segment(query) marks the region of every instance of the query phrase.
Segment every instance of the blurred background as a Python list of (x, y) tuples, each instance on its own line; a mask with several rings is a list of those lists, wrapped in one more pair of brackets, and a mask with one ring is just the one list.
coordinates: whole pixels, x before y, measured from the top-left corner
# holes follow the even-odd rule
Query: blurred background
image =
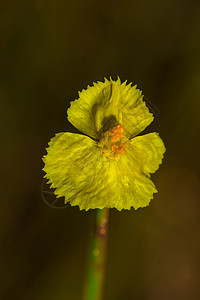
[(113, 209), (110, 214), (107, 272), (104, 300), (136, 299), (141, 300), (196, 300), (200, 299), (200, 159), (199, 155), (200, 103), (200, 2), (193, 0), (113, 1), (75, 0), (71, 1), (21, 0), (17, 1), (11, 0), (0, 3), (0, 83), (1, 165), (0, 262), (1, 283), (0, 299), (40, 300), (44, 299), (75, 300), (82, 299), (83, 286), (93, 215), (93, 211), (85, 212), (71, 206), (61, 209), (56, 209), (49, 206), (42, 200), (41, 191), (44, 175), (42, 157), (46, 152), (47, 143), (56, 132), (76, 131), (66, 118), (66, 111), (71, 101), (78, 97), (78, 91), (98, 80), (102, 81), (104, 77), (116, 79), (118, 74), (124, 80), (137, 84), (159, 113), (145, 132), (159, 132), (166, 145), (167, 150), (164, 161), (157, 173), (151, 176), (159, 191), (148, 208), (119, 212)]

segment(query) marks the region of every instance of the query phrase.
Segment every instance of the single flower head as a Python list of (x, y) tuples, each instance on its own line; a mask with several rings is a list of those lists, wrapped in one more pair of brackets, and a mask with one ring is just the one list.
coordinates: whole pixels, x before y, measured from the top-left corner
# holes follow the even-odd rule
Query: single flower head
[(73, 206), (78, 205), (80, 209), (88, 210), (97, 208), (101, 209), (106, 208), (115, 208), (119, 210), (126, 209), (144, 207), (148, 205), (153, 196), (157, 191), (154, 184), (150, 179), (150, 173), (154, 173), (158, 168), (162, 161), (163, 155), (165, 151), (165, 147), (157, 132), (151, 133), (141, 136), (136, 136), (142, 132), (153, 120), (153, 116), (149, 111), (144, 101), (140, 90), (130, 84), (126, 85), (126, 82), (121, 83), (119, 77), (117, 81), (109, 80), (105, 79), (105, 82), (98, 82), (79, 93), (79, 98), (71, 103), (71, 105), (67, 112), (69, 121), (84, 134), (77, 134), (68, 132), (58, 133), (50, 140), (47, 152), (43, 159), (45, 165), (43, 169), (46, 173), (45, 177), (49, 179), (48, 183), (51, 183), (51, 187), (55, 189), (55, 194), (59, 197), (65, 196), (65, 203), (69, 202)]

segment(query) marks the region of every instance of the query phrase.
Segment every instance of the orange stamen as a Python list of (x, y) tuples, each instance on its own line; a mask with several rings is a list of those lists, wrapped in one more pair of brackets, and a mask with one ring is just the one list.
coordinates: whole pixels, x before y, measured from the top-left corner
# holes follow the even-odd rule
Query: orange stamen
[(120, 146), (118, 146), (114, 144), (112, 147), (113, 154), (116, 155), (120, 153), (123, 155), (127, 152), (126, 151), (123, 144), (120, 144)]
[(120, 151), (122, 155), (123, 153), (123, 156), (126, 152), (126, 151), (123, 144), (120, 144)]
[(118, 151), (118, 146), (114, 144), (112, 147), (112, 152), (113, 150), (114, 155), (117, 155)]
[(124, 129), (123, 125), (120, 124), (118, 125), (112, 129), (113, 130), (108, 133), (110, 134), (108, 135), (113, 136), (112, 141), (115, 142), (119, 140), (120, 140), (120, 139), (123, 135)]

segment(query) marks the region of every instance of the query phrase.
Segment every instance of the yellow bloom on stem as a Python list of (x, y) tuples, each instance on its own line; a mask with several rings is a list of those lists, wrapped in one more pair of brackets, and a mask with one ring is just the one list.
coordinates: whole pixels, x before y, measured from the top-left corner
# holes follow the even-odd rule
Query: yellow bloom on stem
[(153, 120), (153, 116), (149, 111), (144, 101), (140, 90), (130, 84), (126, 85), (126, 82), (121, 83), (119, 77), (117, 81), (109, 80), (105, 79), (105, 82), (98, 82), (79, 93), (79, 99), (71, 102), (71, 105), (67, 112), (69, 121), (85, 135), (66, 132), (57, 134), (50, 141), (47, 150), (47, 154), (43, 158), (45, 165), (43, 169), (46, 173), (45, 177), (49, 179), (48, 183), (51, 183), (51, 188), (55, 188), (55, 194), (59, 197), (65, 196), (65, 203), (69, 202), (73, 206), (78, 205), (80, 209), (88, 210), (97, 208), (101, 209), (105, 208), (115, 208), (119, 210), (126, 209), (144, 207), (148, 205), (153, 196), (157, 191), (154, 184), (150, 179), (150, 173), (154, 173), (158, 168), (162, 161), (163, 155), (165, 151), (165, 146), (158, 134), (154, 132), (141, 136), (136, 136), (142, 132)]

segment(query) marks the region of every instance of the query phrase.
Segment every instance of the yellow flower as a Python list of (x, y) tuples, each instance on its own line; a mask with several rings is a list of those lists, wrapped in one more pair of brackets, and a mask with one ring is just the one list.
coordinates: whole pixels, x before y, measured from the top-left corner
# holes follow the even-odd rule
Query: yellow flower
[(144, 207), (148, 205), (153, 196), (157, 191), (153, 183), (150, 179), (150, 173), (154, 173), (158, 168), (162, 161), (163, 155), (165, 151), (165, 147), (157, 132), (151, 133), (141, 136), (136, 136), (142, 132), (153, 120), (153, 116), (147, 108), (140, 90), (130, 84), (122, 83), (118, 77), (118, 81), (109, 80), (105, 79), (105, 82), (98, 82), (79, 93), (79, 99), (72, 102), (70, 107), (67, 112), (69, 121), (85, 135), (66, 132), (57, 134), (51, 140), (47, 149), (47, 154), (43, 159), (45, 165), (43, 169), (46, 173), (45, 177), (49, 179), (48, 183), (51, 183), (51, 188), (55, 188), (55, 193), (58, 197), (65, 196), (65, 203), (69, 202), (73, 206), (78, 205), (80, 209), (111, 208), (115, 208), (119, 210), (126, 209)]

